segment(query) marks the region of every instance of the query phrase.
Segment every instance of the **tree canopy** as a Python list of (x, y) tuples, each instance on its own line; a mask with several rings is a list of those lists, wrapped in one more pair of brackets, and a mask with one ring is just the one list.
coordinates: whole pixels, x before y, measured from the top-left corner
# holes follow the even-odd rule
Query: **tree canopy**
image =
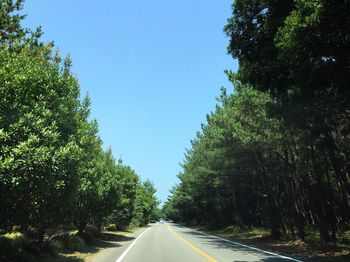
[(335, 241), (338, 235), (350, 228), (350, 213), (349, 118), (350, 49), (349, 22), (349, 1), (312, 0), (254, 1), (236, 0), (233, 5), (233, 14), (224, 30), (229, 39), (228, 53), (240, 63), (238, 73), (227, 72), (235, 90), (229, 95), (223, 90), (214, 112), (208, 115), (207, 120), (187, 151), (183, 164), (183, 171), (179, 174), (180, 184), (173, 188), (164, 209), (168, 216), (188, 224), (201, 223), (218, 226), (233, 224), (242, 228), (253, 225), (270, 228), (272, 236), (290, 235), (304, 240), (308, 228), (318, 228), (322, 242)]
[(125, 228), (132, 222), (143, 225), (149, 223), (157, 202), (153, 185), (149, 180), (142, 182), (132, 168), (124, 164), (119, 160), (117, 164), (110, 149), (104, 150), (100, 136), (99, 138), (97, 121), (90, 118), (91, 105), (89, 97), (81, 99), (79, 84), (71, 71), (72, 62), (69, 57), (63, 59), (51, 43), (45, 44), (40, 41), (40, 28), (33, 32), (21, 26), (21, 21), (26, 17), (19, 13), (23, 5), (23, 1), (2, 0), (0, 4), (0, 234), (5, 233), (15, 228), (25, 232), (34, 230), (37, 234), (39, 242), (42, 242), (46, 230), (60, 225), (75, 226), (82, 233), (88, 224), (99, 227), (115, 224), (120, 228)]

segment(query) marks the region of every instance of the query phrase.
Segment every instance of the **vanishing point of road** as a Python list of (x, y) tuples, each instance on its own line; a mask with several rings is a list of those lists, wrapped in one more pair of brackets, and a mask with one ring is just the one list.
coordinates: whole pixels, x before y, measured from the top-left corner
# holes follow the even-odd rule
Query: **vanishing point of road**
[(245, 261), (254, 262), (260, 261), (265, 262), (279, 262), (296, 261), (301, 262), (299, 260), (284, 256), (271, 252), (248, 246), (209, 235), (171, 223), (166, 223), (162, 224), (153, 224), (148, 227), (138, 231), (135, 237), (124, 242), (123, 245), (112, 247), (97, 255), (91, 260), (94, 262), (183, 262), (241, 262)]

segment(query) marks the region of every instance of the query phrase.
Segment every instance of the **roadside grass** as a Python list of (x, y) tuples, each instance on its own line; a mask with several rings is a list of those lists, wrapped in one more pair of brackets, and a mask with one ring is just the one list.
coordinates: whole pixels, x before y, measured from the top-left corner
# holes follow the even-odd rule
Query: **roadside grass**
[(14, 232), (3, 235), (0, 235), (0, 261), (26, 261), (30, 262), (49, 261), (49, 262), (74, 261), (78, 262), (83, 261), (89, 261), (95, 254), (104, 249), (120, 246), (120, 242), (131, 240), (133, 239), (132, 235), (139, 227), (134, 226), (127, 228), (123, 231), (104, 230), (99, 232), (94, 228), (89, 227), (84, 233), (79, 234), (77, 230), (67, 229), (51, 229), (47, 236), (46, 235), (44, 243), (40, 249), (37, 241), (19, 232)]
[(128, 227), (122, 231), (120, 232), (123, 233), (133, 233), (141, 227), (133, 225)]
[(307, 262), (346, 262), (350, 261), (350, 230), (340, 236), (336, 244), (332, 243), (325, 245), (321, 245), (319, 235), (316, 230), (307, 230), (307, 236), (304, 242), (300, 240), (294, 240), (287, 238), (283, 238), (279, 240), (272, 239), (268, 230), (261, 228), (240, 229), (236, 227), (231, 226), (223, 229), (214, 230), (210, 230), (206, 227), (196, 227), (195, 229), (206, 232), (212, 235), (258, 247), (263, 249), (282, 253), (290, 256), (295, 257)]
[(101, 249), (111, 247), (113, 247), (113, 245), (109, 244), (105, 241), (99, 239), (95, 239), (93, 243), (82, 248), (74, 251), (70, 249), (66, 249), (58, 251), (55, 255), (47, 254), (43, 256), (42, 261), (56, 262), (67, 261), (89, 261), (89, 260), (94, 254), (98, 253)]
[(43, 261), (54, 262), (82, 262), (88, 261), (96, 254), (100, 251), (107, 248), (111, 248), (120, 246), (119, 242), (128, 241), (134, 238), (130, 236), (139, 228), (137, 227), (131, 227), (133, 228), (128, 228), (123, 231), (114, 231), (108, 230), (100, 232), (98, 236), (94, 238), (92, 242), (82, 248), (78, 250), (73, 250), (68, 248), (58, 251), (54, 257), (49, 255), (43, 258)]

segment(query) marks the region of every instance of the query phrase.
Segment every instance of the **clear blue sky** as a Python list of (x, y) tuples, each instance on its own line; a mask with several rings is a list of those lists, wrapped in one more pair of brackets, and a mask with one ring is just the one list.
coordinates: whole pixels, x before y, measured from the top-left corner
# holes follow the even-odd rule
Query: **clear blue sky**
[(220, 86), (231, 88), (223, 71), (227, 69), (237, 70), (237, 63), (225, 53), (228, 40), (223, 32), (223, 28), (231, 14), (232, 0), (213, 1), (183, 0), (168, 1), (160, 0), (138, 0), (130, 1), (108, 0), (93, 1), (81, 0), (26, 0), (23, 12), (28, 15), (24, 23), (25, 27), (34, 28), (41, 25), (44, 32), (43, 41), (53, 40), (63, 55), (70, 54), (74, 64), (73, 71), (80, 83), (82, 95), (89, 93), (92, 101), (92, 117), (98, 119), (100, 134), (106, 148), (111, 146), (115, 157), (120, 157), (138, 173), (143, 180), (147, 178), (153, 181), (157, 189), (157, 195), (160, 200), (166, 200), (170, 188), (178, 181), (176, 176), (181, 170), (179, 163), (183, 161), (185, 149), (190, 147), (190, 141), (205, 120), (206, 114), (213, 110), (216, 103), (215, 99), (220, 93)]

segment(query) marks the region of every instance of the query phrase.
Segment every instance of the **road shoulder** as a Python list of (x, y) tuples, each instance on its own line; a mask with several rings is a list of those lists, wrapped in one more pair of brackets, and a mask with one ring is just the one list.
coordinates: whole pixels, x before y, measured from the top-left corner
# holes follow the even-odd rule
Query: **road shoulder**
[(151, 226), (146, 226), (141, 228), (140, 228), (135, 231), (131, 233), (127, 233), (121, 238), (109, 241), (107, 240), (110, 245), (110, 246), (101, 249), (96, 253), (91, 256), (86, 260), (84, 261), (95, 262), (115, 262), (132, 243), (137, 237), (150, 227)]
[(191, 227), (191, 229), (213, 236), (247, 245), (269, 251), (292, 257), (296, 257), (306, 262), (341, 262), (350, 261), (350, 251), (349, 249), (331, 245), (322, 247), (305, 242), (288, 240), (275, 240), (268, 237), (260, 232), (256, 233), (248, 232), (241, 233), (226, 229), (218, 230), (209, 230), (204, 227)]

